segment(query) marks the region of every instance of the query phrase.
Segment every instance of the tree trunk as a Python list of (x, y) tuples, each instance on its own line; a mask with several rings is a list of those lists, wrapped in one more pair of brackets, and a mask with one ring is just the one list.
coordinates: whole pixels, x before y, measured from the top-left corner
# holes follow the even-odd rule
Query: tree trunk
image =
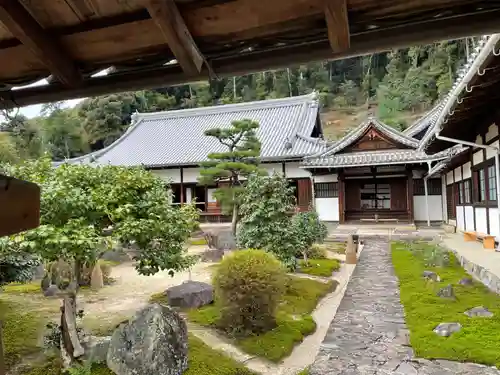
[(64, 297), (61, 309), (61, 321), (60, 325), (61, 333), (61, 356), (65, 367), (68, 368), (80, 357), (84, 355), (84, 350), (80, 342), (77, 331), (76, 322), (76, 294), (69, 293)]
[(231, 226), (231, 230), (233, 235), (236, 236), (236, 233), (238, 221), (238, 215), (239, 211), (238, 207), (236, 203), (234, 203), (233, 206), (232, 221)]
[(75, 259), (74, 266), (74, 278), (76, 282), (77, 289), (79, 288), (82, 282), (82, 276), (81, 278), (82, 273), (83, 263), (81, 260), (77, 259)]

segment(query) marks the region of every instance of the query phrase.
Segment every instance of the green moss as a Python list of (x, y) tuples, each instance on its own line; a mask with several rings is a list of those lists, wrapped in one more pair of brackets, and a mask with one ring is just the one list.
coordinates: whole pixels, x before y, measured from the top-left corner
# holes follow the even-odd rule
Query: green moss
[(209, 347), (196, 337), (190, 335), (189, 340), (189, 355), (188, 370), (182, 375), (252, 375), (256, 373), (249, 370), (244, 366), (229, 358), (222, 353)]
[(328, 277), (332, 276), (332, 273), (340, 269), (340, 261), (336, 259), (308, 259), (308, 261), (300, 260), (299, 263), (300, 269), (300, 273), (302, 273), (317, 276)]
[(338, 242), (328, 241), (323, 244), (319, 245), (325, 248), (325, 250), (338, 253), (341, 254), (345, 254), (346, 248), (346, 243), (344, 242)]
[(297, 375), (309, 375), (309, 368), (305, 368), (305, 369), (298, 373)]
[(11, 283), (3, 286), (2, 288), (2, 292), (8, 294), (32, 294), (30, 293), (37, 294), (42, 294), (40, 282), (32, 282), (30, 283)]
[[(277, 327), (263, 334), (241, 338), (235, 338), (235, 344), (248, 353), (260, 356), (274, 362), (279, 361), (290, 354), (296, 344), (302, 341), (304, 337), (315, 331), (316, 325), (310, 314), (315, 308), (320, 299), (330, 292), (334, 290), (337, 284), (335, 280), (327, 283), (295, 277), (289, 277), (285, 295), (280, 303), (277, 314)], [(215, 327), (220, 317), (220, 307), (216, 304), (188, 311), (188, 319), (200, 325)]]
[(38, 343), (41, 336), (45, 321), (43, 316), (38, 313), (34, 312), (22, 305), (1, 298), (0, 303), (0, 319), (3, 323), (3, 335), (5, 355), (5, 363), (8, 368), (19, 362), (22, 356), (35, 353), (39, 351)]
[(152, 295), (151, 296), (149, 300), (150, 303), (167, 304), (168, 304), (168, 299), (165, 293), (166, 292), (160, 292)]
[[(484, 285), (474, 282), (473, 286), (464, 286), (457, 284), (460, 279), (469, 276), (459, 264), (454, 256), (450, 254), (450, 263), (445, 267), (426, 267), (423, 259), (416, 257), (401, 243), (392, 243), (392, 260), (400, 283), (401, 295), (401, 301), (405, 310), (406, 322), (410, 332), (410, 342), (417, 356), (430, 359), (437, 358), (463, 362), (475, 362), (500, 367), (500, 297), (487, 289)], [(441, 322), (459, 322), (462, 326), (461, 330), (447, 338), (438, 336), (432, 330)], [(494, 313), (493, 318), (470, 318), (464, 315), (464, 311), (477, 306), (484, 306)], [(456, 300), (445, 299), (435, 296), (438, 289), (448, 284), (453, 284)], [(423, 270), (430, 270), (436, 272), (443, 281), (434, 283), (426, 282), (422, 277)]]
[(102, 364), (95, 364), (92, 366), (91, 375), (115, 375), (114, 372), (109, 369), (106, 365)]
[(189, 245), (194, 246), (200, 246), (207, 245), (207, 243), (206, 239), (202, 238), (194, 238), (189, 240)]

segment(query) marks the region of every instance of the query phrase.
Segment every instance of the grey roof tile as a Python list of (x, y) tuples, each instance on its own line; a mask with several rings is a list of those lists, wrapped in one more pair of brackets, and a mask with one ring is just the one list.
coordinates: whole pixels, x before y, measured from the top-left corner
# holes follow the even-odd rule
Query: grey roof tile
[(196, 165), (205, 160), (209, 152), (225, 151), (225, 147), (214, 138), (204, 136), (204, 131), (217, 127), (229, 127), (232, 121), (246, 119), (257, 121), (260, 125), (257, 135), (262, 144), (261, 156), (262, 160), (281, 160), (289, 158), (297, 158), (326, 150), (327, 143), (320, 139), (310, 137), (318, 117), (318, 105), (315, 93), (307, 95), (288, 98), (182, 110), (167, 111), (154, 113), (134, 114), (134, 123), (120, 139), (104, 149), (89, 155), (65, 161), (73, 164), (78, 162), (132, 166), (143, 165), (149, 167), (156, 167), (180, 165)]

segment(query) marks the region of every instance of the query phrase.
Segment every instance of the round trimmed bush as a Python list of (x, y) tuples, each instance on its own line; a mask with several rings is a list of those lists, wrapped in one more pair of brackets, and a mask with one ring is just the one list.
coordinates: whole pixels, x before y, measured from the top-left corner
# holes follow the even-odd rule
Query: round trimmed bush
[(285, 290), (287, 277), (285, 269), (275, 256), (265, 251), (249, 249), (235, 252), (223, 259), (214, 276), (214, 285), (217, 303), (220, 304), (221, 314), (218, 324), (220, 328), (234, 334), (247, 334), (264, 332), (276, 327), (276, 310)]

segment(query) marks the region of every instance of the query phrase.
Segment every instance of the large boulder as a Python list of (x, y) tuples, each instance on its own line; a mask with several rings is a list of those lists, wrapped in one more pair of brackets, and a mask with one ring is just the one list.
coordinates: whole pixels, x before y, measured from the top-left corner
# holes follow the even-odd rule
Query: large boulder
[(455, 298), (455, 295), (453, 287), (451, 284), (448, 284), (448, 285), (438, 290), (437, 295), (438, 296), (442, 298), (446, 298), (453, 299)]
[(201, 254), (201, 261), (204, 262), (210, 262), (215, 263), (219, 262), (223, 259), (224, 255), (224, 250), (222, 249), (210, 249), (210, 248), (206, 250)]
[(124, 375), (180, 375), (188, 368), (188, 340), (186, 323), (177, 313), (167, 306), (153, 304), (138, 312), (133, 318), (116, 329), (112, 336), (107, 356), (107, 365), (115, 374)]
[(92, 361), (94, 363), (106, 363), (108, 350), (110, 345), (111, 340), (111, 336), (104, 336), (100, 337), (96, 336), (85, 336), (82, 341), (82, 345), (85, 351), (84, 359)]
[(425, 270), (422, 275), (423, 278), (431, 281), (438, 282), (440, 281), (440, 277), (435, 272), (431, 271)]
[(470, 317), (492, 317), (495, 315), (486, 308), (482, 306), (477, 306), (479, 307), (475, 307), (464, 312), (464, 314)]
[(187, 281), (179, 285), (170, 288), (165, 291), (169, 305), (174, 307), (189, 308), (197, 308), (212, 303), (214, 299), (214, 290), (211, 284), (195, 281)]
[(447, 337), (456, 332), (460, 331), (462, 327), (460, 323), (454, 323), (456, 322), (452, 323), (440, 323), (434, 330), (435, 333), (440, 336)]

